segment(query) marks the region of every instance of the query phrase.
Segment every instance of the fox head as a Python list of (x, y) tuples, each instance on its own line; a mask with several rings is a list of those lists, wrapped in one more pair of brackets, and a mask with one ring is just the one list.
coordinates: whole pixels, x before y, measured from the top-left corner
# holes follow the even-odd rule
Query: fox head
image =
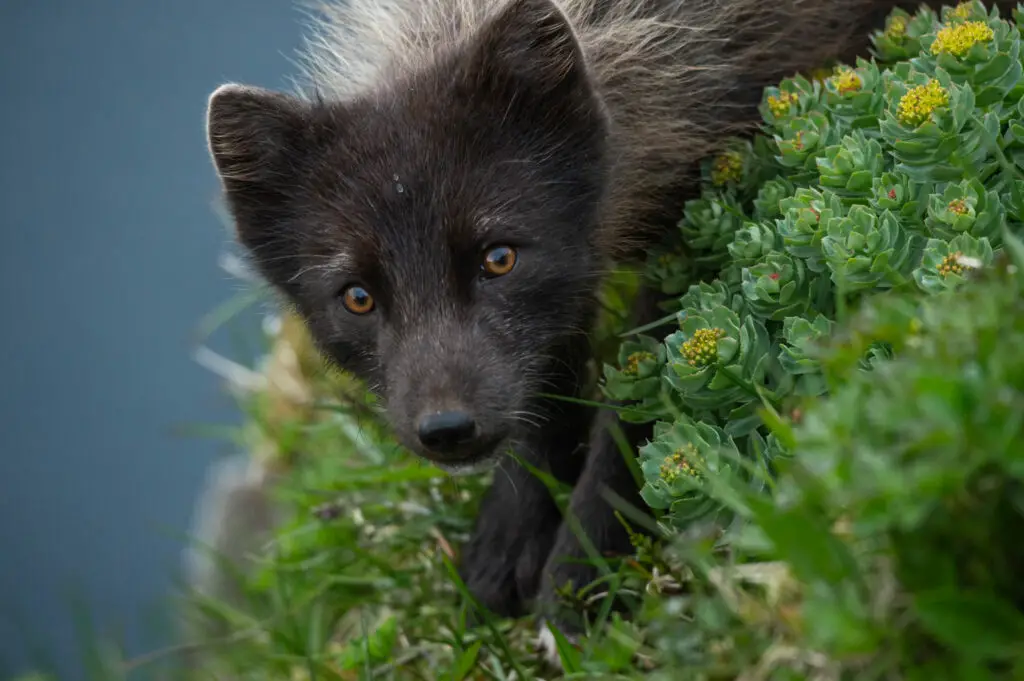
[(398, 75), (361, 96), (342, 101), (303, 98), (234, 84), (220, 86), (208, 104), (208, 143), (241, 244), (263, 276), (304, 319), (322, 352), (340, 367), (362, 378), (383, 398), (395, 434), (406, 447), (455, 473), (492, 462), (531, 420), (530, 404), (566, 371), (566, 353), (589, 329), (595, 311), (594, 294), (605, 265), (598, 243), (600, 209), (607, 179), (609, 122), (570, 24), (551, 0), (515, 0), (481, 26), (472, 38), (413, 73)]

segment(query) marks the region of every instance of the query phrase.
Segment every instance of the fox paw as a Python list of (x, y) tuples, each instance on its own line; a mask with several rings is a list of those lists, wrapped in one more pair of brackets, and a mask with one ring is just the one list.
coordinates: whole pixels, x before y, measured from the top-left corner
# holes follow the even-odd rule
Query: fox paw
[[(496, 519), (497, 526), (484, 522), (466, 548), (460, 569), (461, 576), (469, 592), (479, 604), (498, 617), (518, 617), (527, 613), (527, 605), (536, 595), (540, 586), (542, 572), (555, 537), (555, 530), (537, 526), (527, 527)], [(473, 625), (480, 624), (480, 618), (470, 612), (469, 622)]]

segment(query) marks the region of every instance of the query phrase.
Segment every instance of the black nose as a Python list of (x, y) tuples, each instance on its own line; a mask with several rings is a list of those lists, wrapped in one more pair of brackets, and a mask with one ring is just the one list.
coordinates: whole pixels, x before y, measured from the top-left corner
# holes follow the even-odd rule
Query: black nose
[(427, 414), (420, 419), (418, 426), (418, 436), (422, 444), (430, 450), (442, 452), (448, 451), (472, 438), (475, 432), (475, 423), (470, 415), (462, 411), (448, 411), (437, 413)]

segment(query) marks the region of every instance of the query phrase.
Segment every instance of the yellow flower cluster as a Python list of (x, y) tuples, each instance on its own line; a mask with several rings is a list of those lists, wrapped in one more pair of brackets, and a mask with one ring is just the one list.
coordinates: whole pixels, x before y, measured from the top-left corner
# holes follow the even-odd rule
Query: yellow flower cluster
[(969, 1), (959, 3), (950, 13), (950, 16), (955, 19), (962, 20), (968, 19), (970, 15), (973, 3)]
[(953, 199), (947, 206), (948, 210), (958, 215), (965, 215), (968, 211), (968, 206), (964, 199)]
[(743, 160), (740, 154), (735, 151), (729, 151), (721, 154), (713, 161), (711, 172), (711, 182), (717, 186), (722, 186), (729, 182), (737, 182), (742, 178)]
[(885, 34), (889, 39), (898, 40), (902, 38), (906, 35), (907, 21), (905, 17), (896, 15), (892, 17), (885, 30)]
[(959, 250), (958, 252), (945, 256), (944, 258), (938, 267), (938, 272), (944, 277), (952, 273), (959, 275), (963, 273), (964, 269), (963, 265), (958, 261), (963, 254)]
[(853, 69), (847, 68), (837, 68), (836, 72), (832, 77), (831, 81), (841, 95), (845, 95), (860, 90), (862, 86), (862, 81), (857, 73)]
[(949, 101), (949, 93), (937, 80), (932, 79), (926, 84), (911, 88), (899, 101), (897, 112), (897, 117), (902, 124), (911, 127), (916, 127), (925, 122), (936, 109), (948, 105)]
[(623, 373), (627, 375), (634, 376), (638, 374), (639, 364), (642, 361), (652, 361), (656, 359), (652, 353), (645, 351), (640, 351), (630, 354), (627, 358), (626, 365), (623, 370)]
[(698, 477), (699, 473), (690, 462), (701, 460), (699, 452), (693, 444), (687, 443), (673, 452), (670, 456), (666, 457), (660, 467), (660, 476), (665, 482), (670, 484), (678, 479), (680, 475), (686, 475), (692, 477)]
[(778, 118), (788, 114), (792, 105), (796, 104), (798, 100), (797, 94), (793, 92), (780, 92), (779, 96), (769, 96), (767, 102), (769, 109), (773, 115)]
[(702, 328), (696, 330), (690, 339), (682, 344), (680, 351), (690, 366), (707, 366), (716, 360), (717, 356), (718, 340), (725, 336), (725, 330), (718, 328)]
[(994, 33), (991, 27), (984, 22), (978, 21), (967, 21), (967, 22), (946, 26), (940, 30), (931, 46), (931, 52), (935, 55), (947, 53), (957, 57), (963, 57), (977, 44), (991, 41), (994, 37)]

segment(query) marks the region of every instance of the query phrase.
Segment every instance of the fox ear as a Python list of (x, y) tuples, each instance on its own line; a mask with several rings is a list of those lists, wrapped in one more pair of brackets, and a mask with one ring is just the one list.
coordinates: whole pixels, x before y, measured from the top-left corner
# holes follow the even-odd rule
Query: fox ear
[(518, 84), (546, 94), (558, 90), (566, 92), (581, 90), (591, 94), (590, 81), (583, 53), (568, 18), (552, 0), (513, 0), (483, 27), (470, 51), (470, 68), (483, 77), (501, 76), (514, 78)]
[(293, 235), (287, 233), (288, 218), (294, 203), (295, 173), (311, 147), (311, 107), (300, 100), (264, 89), (227, 83), (217, 88), (209, 98), (207, 113), (207, 138), (210, 154), (223, 187), (226, 205), (233, 219), (236, 237), (255, 259), (263, 274), (276, 284), (285, 281), (294, 271)]
[(293, 97), (260, 88), (227, 83), (217, 88), (210, 96), (207, 109), (207, 142), (216, 169), (229, 194), (235, 191), (243, 191), (246, 186), (272, 182), (288, 170), (290, 158), (301, 149), (305, 126), (305, 106)]
[(553, 0), (513, 0), (487, 22), (468, 47), (461, 64), (461, 76), (473, 97), (481, 97), (479, 108), (499, 112), (502, 121), (513, 121), (537, 134), (546, 133), (594, 161), (603, 153), (609, 125), (607, 114), (570, 21)]

